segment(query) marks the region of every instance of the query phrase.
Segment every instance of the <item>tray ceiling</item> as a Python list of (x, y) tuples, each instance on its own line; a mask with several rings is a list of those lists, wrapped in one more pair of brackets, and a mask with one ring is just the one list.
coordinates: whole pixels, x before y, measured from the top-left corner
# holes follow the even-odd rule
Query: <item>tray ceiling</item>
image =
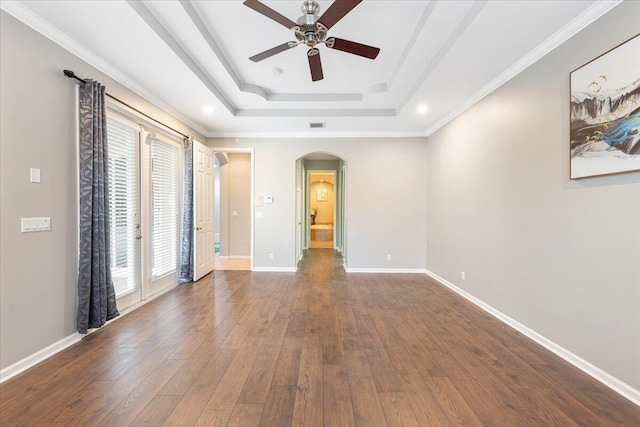
[[(292, 31), (243, 5), (241, 1), (146, 0), (82, 2), (82, 8), (77, 1), (2, 1), (2, 8), (127, 87), (208, 136), (413, 136), (431, 133), (619, 3), (615, 1), (399, 1), (365, 0), (329, 30), (329, 35), (378, 47), (382, 50), (375, 61), (319, 46), (325, 79), (312, 83), (304, 44), (256, 63), (247, 58), (295, 38)], [(294, 21), (301, 15), (301, 1), (262, 1), (266, 5)], [(324, 122), (324, 129), (310, 129), (309, 122)], [(321, 15), (333, 2), (320, 0)]]

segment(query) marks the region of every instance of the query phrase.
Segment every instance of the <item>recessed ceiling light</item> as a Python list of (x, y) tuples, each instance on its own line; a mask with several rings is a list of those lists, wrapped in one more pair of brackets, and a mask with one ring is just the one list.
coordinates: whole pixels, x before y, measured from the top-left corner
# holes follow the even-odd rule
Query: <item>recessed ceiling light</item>
[(416, 109), (417, 113), (422, 114), (426, 113), (428, 111), (428, 107), (427, 104), (426, 104), (422, 103), (424, 104), (419, 104)]
[(213, 114), (214, 112), (214, 108), (210, 105), (205, 105), (203, 108), (203, 113), (209, 115)]

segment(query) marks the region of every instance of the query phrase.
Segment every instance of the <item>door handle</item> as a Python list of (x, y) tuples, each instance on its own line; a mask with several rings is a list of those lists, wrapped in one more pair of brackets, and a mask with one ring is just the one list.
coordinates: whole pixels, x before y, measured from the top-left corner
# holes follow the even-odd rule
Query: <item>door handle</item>
[(202, 230), (202, 227), (196, 227), (196, 231), (198, 231)]
[(135, 237), (136, 240), (138, 240), (142, 239), (143, 236), (141, 234), (137, 234)]

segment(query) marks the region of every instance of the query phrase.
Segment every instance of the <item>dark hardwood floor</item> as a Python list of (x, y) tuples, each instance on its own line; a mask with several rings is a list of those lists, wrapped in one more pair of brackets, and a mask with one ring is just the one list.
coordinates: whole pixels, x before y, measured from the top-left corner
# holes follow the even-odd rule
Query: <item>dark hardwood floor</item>
[(0, 386), (0, 422), (1, 426), (30, 425), (89, 426), (93, 425), (242, 426), (448, 426), (453, 425), (496, 426), (640, 426), (640, 408), (424, 275), (392, 274), (345, 274), (331, 249), (309, 250), (298, 273), (253, 273), (245, 271), (216, 271), (199, 282), (181, 286), (89, 336), (73, 346)]

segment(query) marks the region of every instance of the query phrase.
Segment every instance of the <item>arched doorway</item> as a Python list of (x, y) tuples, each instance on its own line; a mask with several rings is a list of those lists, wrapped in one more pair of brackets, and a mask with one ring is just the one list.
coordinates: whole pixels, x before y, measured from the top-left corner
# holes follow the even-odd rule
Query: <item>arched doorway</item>
[(340, 253), (346, 261), (347, 255), (347, 238), (346, 193), (347, 161), (331, 153), (323, 152), (315, 152), (307, 154), (296, 160), (296, 265), (302, 258), (305, 250), (315, 248), (332, 248)]

